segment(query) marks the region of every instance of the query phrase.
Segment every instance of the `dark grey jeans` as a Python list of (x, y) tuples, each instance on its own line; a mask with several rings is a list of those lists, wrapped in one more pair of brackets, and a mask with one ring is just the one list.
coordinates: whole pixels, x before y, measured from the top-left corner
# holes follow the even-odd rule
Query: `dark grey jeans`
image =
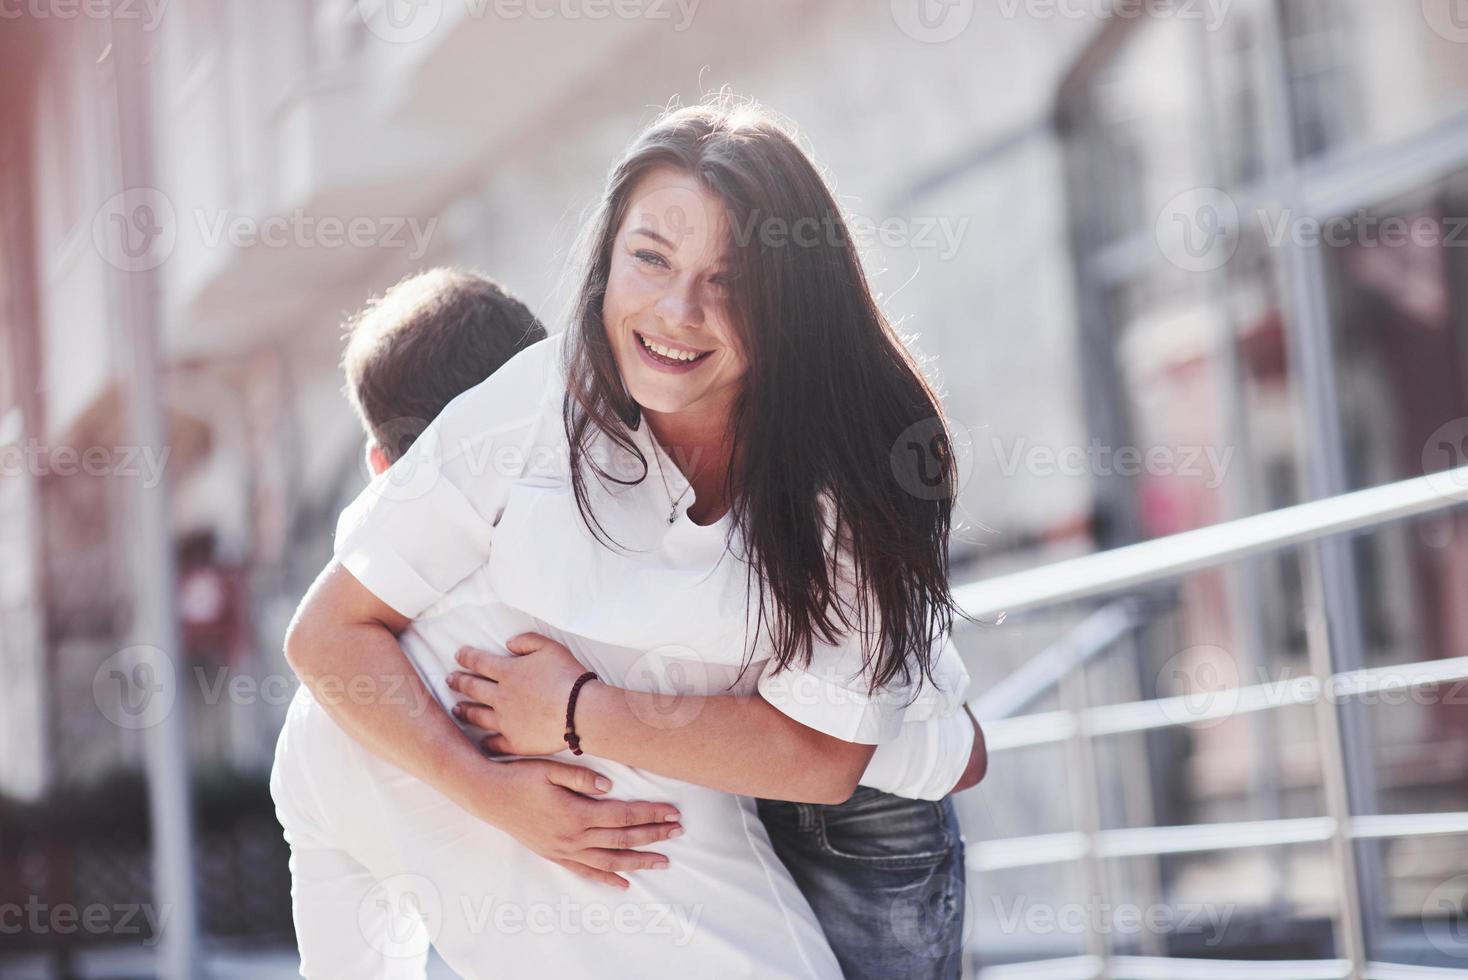
[(896, 978), (955, 980), (961, 975), (965, 886), (964, 843), (950, 798), (938, 802), (910, 800), (862, 786), (843, 804), (825, 805), (758, 800), (759, 813), (775, 849), (811, 905), (848, 980), (890, 980)]

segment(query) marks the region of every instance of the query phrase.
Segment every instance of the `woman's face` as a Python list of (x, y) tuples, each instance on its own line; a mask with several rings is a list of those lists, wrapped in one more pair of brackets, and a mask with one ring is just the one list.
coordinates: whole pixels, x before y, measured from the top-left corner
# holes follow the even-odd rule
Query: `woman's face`
[(722, 201), (689, 175), (670, 167), (651, 170), (634, 185), (624, 220), (616, 232), (602, 312), (607, 336), (627, 391), (644, 410), (656, 413), (721, 413), (724, 420), (738, 394), (747, 365), (730, 318), (726, 274), (728, 218)]

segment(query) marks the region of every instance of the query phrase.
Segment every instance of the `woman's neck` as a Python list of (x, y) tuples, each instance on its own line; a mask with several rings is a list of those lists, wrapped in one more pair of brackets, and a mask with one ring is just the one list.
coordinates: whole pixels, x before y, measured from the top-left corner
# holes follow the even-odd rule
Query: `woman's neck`
[(716, 418), (701, 414), (685, 412), (673, 414), (659, 413), (644, 410), (644, 416), (654, 437), (692, 486), (696, 500), (688, 513), (695, 523), (708, 524), (720, 518), (729, 508), (731, 501), (724, 499), (728, 472), (733, 460), (733, 447), (727, 418)]

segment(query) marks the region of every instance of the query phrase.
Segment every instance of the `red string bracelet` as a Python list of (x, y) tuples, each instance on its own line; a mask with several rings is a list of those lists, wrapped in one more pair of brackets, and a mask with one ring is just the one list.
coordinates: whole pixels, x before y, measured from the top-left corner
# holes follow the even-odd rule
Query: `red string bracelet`
[(575, 755), (580, 755), (584, 753), (580, 746), (580, 739), (574, 728), (574, 712), (580, 690), (585, 683), (598, 678), (594, 672), (586, 671), (574, 683), (569, 696), (566, 717), (566, 730), (564, 739)]

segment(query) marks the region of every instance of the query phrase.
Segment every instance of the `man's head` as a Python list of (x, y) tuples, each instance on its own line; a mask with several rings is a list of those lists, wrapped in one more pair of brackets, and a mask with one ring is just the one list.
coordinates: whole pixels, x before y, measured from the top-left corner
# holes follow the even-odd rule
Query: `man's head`
[(347, 345), (343, 359), (347, 393), (369, 436), (368, 464), (374, 475), (388, 468), (452, 399), (489, 376), (522, 349), (546, 337), (546, 331), (525, 305), (486, 277), (454, 269), (438, 268), (404, 278), (346, 322)]

